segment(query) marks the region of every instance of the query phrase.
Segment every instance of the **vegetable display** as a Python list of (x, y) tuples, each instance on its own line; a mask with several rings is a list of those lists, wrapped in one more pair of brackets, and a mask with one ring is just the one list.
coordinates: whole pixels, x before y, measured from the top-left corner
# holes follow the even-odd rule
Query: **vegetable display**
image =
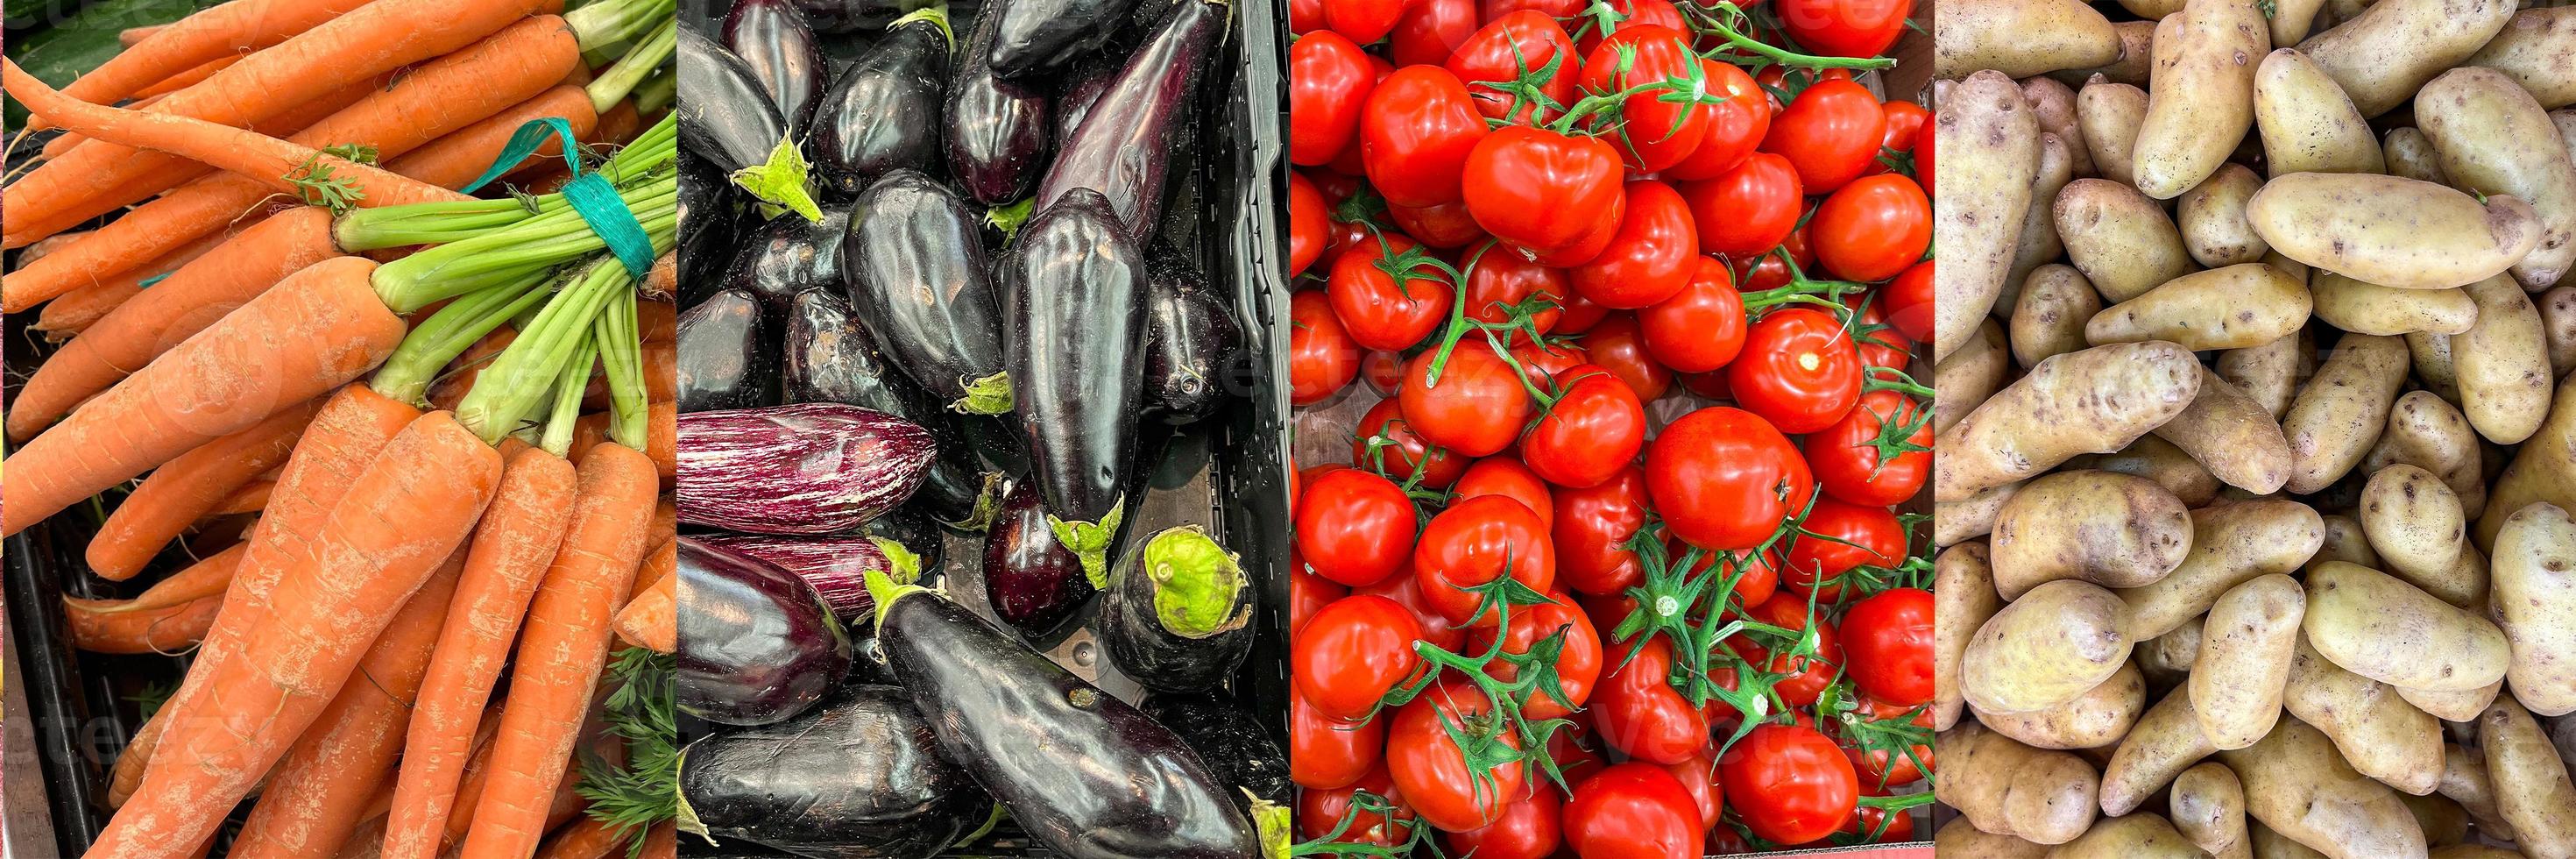
[(1938, 146), (1950, 167), (1935, 240), (1967, 265), (1939, 284), (1936, 508), (1938, 800), (1961, 813), (1936, 835), (1939, 850), (1999, 856), (2576, 856), (2565, 725), (2576, 707), (2567, 623), (2576, 577), (2576, 282), (2567, 279), (2576, 172), (2570, 9), (2389, 0), (2371, 5), (2215, 0), (2099, 6), (2056, 0), (2013, 0), (1940, 22)]
[(1932, 795), (1933, 600), (1925, 524), (1936, 409), (1913, 357), (1933, 333), (1929, 116), (1919, 104), (1877, 95), (1902, 77), (1887, 53), (1918, 6), (1789, 0), (1770, 4), (1323, 2), (1289, 7), (1288, 110), (1288, 382), (1296, 415), (1290, 774), (1298, 788), (1295, 856), (1676, 857), (1913, 841)]
[(213, 5), (142, 35), (114, 58), (57, 89), (11, 60), (0, 64), (0, 82), (42, 135), (13, 151), (1, 303), (57, 343), (15, 363), (3, 533), (87, 540), (88, 572), (50, 570), (64, 590), (108, 596), (62, 603), (84, 651), (192, 656), (115, 753), (98, 828), (56, 824), (64, 856), (601, 855), (669, 842), (676, 737), (669, 687), (675, 638), (668, 505), (675, 310), (648, 280), (677, 242), (676, 27), (668, 0), (484, 4), (243, 0)]

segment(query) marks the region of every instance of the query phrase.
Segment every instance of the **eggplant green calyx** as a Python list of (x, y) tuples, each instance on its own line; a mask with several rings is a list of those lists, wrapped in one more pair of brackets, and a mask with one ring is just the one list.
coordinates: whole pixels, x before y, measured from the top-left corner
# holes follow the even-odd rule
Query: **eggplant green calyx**
[(1261, 859), (1286, 859), (1290, 854), (1291, 813), (1289, 807), (1268, 801), (1249, 790), (1238, 788), (1251, 798), (1250, 816), (1255, 827)]
[(978, 827), (962, 836), (949, 846), (949, 851), (956, 851), (990, 834), (999, 824), (1008, 817), (1007, 807), (998, 802), (994, 802), (984, 822)]
[(998, 472), (984, 472), (981, 487), (967, 517), (957, 522), (940, 521), (943, 526), (966, 533), (983, 533), (988, 531), (999, 514), (999, 504), (1003, 491), (1004, 474)]
[(889, 23), (886, 29), (890, 32), (900, 28), (906, 24), (917, 21), (927, 21), (935, 25), (943, 37), (949, 53), (954, 54), (957, 48), (954, 34), (945, 3), (939, 3), (915, 11), (900, 17)]
[(823, 217), (819, 206), (812, 198), (810, 180), (810, 166), (792, 138), (782, 137), (765, 163), (741, 169), (731, 175), (732, 181), (763, 202), (795, 212), (812, 223), (822, 223)]
[(1243, 625), (1249, 618), (1248, 606), (1239, 598), (1246, 583), (1238, 558), (1197, 526), (1187, 525), (1165, 530), (1151, 538), (1144, 549), (1142, 573), (1150, 578), (1155, 616), (1166, 631), (1185, 638), (1202, 639)]
[(950, 405), (952, 410), (967, 414), (998, 415), (1013, 411), (1015, 404), (1014, 393), (1007, 373), (997, 373), (969, 381), (963, 385), (964, 395)]
[[(706, 839), (712, 845), (716, 843), (702, 820), (689, 801), (686, 793), (677, 793), (676, 800), (677, 804), (676, 827), (679, 831), (696, 835)], [(684, 747), (680, 750), (676, 759), (675, 772), (681, 768), (685, 768), (685, 759), (691, 747)]]
[(1076, 555), (1087, 578), (1095, 589), (1106, 589), (1108, 585), (1107, 554), (1123, 519), (1123, 495), (1098, 523), (1063, 520), (1051, 513), (1047, 515), (1047, 521), (1058, 542)]
[(986, 217), (987, 223), (999, 229), (1004, 233), (1006, 241), (1015, 236), (1018, 229), (1032, 216), (1035, 203), (1035, 195), (1015, 202), (988, 210)]
[(929, 589), (914, 584), (897, 582), (888, 572), (869, 568), (862, 573), (863, 583), (875, 605), (875, 623), (882, 630), (886, 615), (898, 599), (917, 593), (930, 593)]
[(919, 581), (921, 574), (921, 557), (897, 541), (882, 537), (871, 537), (870, 542), (884, 554), (890, 567), (888, 573), (893, 582), (900, 585), (911, 585)]

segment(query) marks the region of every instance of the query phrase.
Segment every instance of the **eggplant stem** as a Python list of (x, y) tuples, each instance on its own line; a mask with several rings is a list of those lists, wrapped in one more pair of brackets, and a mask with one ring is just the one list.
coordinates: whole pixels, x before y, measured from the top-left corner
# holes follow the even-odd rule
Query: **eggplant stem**
[(921, 557), (898, 541), (882, 537), (870, 537), (870, 542), (887, 558), (890, 577), (899, 584), (910, 585), (918, 582), (922, 574)]
[(946, 527), (968, 533), (983, 533), (988, 531), (999, 514), (999, 503), (1005, 476), (999, 472), (984, 472), (982, 485), (966, 518), (957, 522), (939, 521)]
[(1060, 544), (1077, 556), (1086, 577), (1096, 590), (1108, 588), (1107, 553), (1116, 536), (1123, 518), (1123, 494), (1113, 505), (1110, 511), (1097, 523), (1064, 520), (1051, 513), (1045, 516), (1050, 528)]
[(915, 584), (896, 582), (887, 571), (868, 569), (862, 572), (862, 582), (875, 605), (875, 622), (878, 629), (883, 630), (886, 615), (897, 599), (916, 593), (929, 593), (928, 589)]
[(1291, 853), (1291, 812), (1288, 807), (1271, 802), (1244, 788), (1239, 788), (1251, 799), (1250, 818), (1255, 827), (1260, 854), (1265, 859), (1286, 859)]
[(730, 178), (735, 184), (770, 206), (793, 211), (813, 223), (822, 223), (823, 216), (818, 204), (813, 200), (810, 179), (810, 166), (791, 137), (782, 137), (764, 163), (735, 171)]
[(1163, 531), (1149, 538), (1143, 551), (1142, 573), (1149, 576), (1153, 585), (1153, 604), (1157, 621), (1167, 631), (1182, 638), (1203, 639), (1242, 624), (1249, 616), (1234, 609), (1242, 604), (1241, 595), (1246, 584), (1238, 559), (1196, 525), (1183, 525)]
[(963, 387), (964, 395), (950, 405), (951, 409), (965, 414), (997, 415), (1009, 413), (1014, 409), (1014, 393), (1006, 371), (967, 382)]
[(948, 847), (948, 851), (955, 851), (989, 834), (1004, 820), (1008, 818), (1007, 807), (996, 801), (984, 822), (977, 828), (965, 834)]
[(1017, 231), (1032, 216), (1036, 198), (1032, 196), (1015, 202), (988, 210), (985, 219), (988, 224), (999, 229), (1004, 233), (1006, 242), (1015, 236)]

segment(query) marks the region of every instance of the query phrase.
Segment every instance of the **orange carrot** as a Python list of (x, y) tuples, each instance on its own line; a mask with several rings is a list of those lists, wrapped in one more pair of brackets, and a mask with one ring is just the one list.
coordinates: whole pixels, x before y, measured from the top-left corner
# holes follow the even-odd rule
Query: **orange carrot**
[(671, 342), (676, 340), (676, 305), (669, 301), (642, 301), (637, 304), (639, 339), (645, 343)]
[(316, 207), (299, 207), (261, 222), (186, 265), (107, 314), (38, 367), (12, 403), (5, 420), (10, 439), (24, 442), (67, 412), (73, 404), (123, 380), (131, 368), (139, 368), (301, 270), (335, 256), (329, 212)]
[[(291, 142), (312, 147), (359, 143), (377, 147), (380, 159), (395, 159), (429, 141), (469, 125), (547, 89), (563, 70), (579, 63), (579, 46), (560, 18), (542, 15), (507, 27), (467, 49), (421, 64), (353, 105), (292, 135)], [(271, 196), (267, 186), (253, 179), (217, 174), (180, 187), (100, 228), (89, 240), (0, 278), (0, 311), (20, 312), (100, 274), (125, 270), (221, 226)], [(7, 221), (14, 236), (20, 223), (35, 220), (16, 203), (21, 199), (13, 185)]]
[(640, 854), (640, 859), (676, 859), (677, 830), (675, 821), (665, 820), (648, 830), (644, 846)]
[(572, 523), (529, 612), (494, 754), (496, 772), (478, 802), (464, 849), (468, 856), (526, 856), (539, 845), (551, 796), (568, 771), (569, 758), (580, 737), (576, 726), (588, 712), (605, 662), (612, 612), (625, 601), (646, 546), (646, 528), (658, 489), (651, 463), (640, 453), (607, 443), (594, 449), (581, 467)]
[(223, 596), (248, 548), (248, 543), (237, 543), (153, 584), (142, 593), (129, 600), (92, 600), (70, 599), (73, 603), (87, 604), (99, 610), (108, 612), (150, 609), (178, 605), (201, 598)]
[[(461, 5), (449, 0), (379, 0), (286, 40), (155, 106), (156, 112), (238, 127), (287, 106), (316, 98), (349, 82), (450, 53), (527, 16), (559, 10), (561, 0), (503, 0)], [(170, 162), (168, 156), (152, 156), (124, 146), (87, 147), (46, 163), (11, 186), (10, 209), (36, 221)], [(14, 236), (4, 244), (13, 248), (34, 237)], [(548, 84), (561, 77), (558, 70), (543, 77)]]
[[(236, 53), (221, 56), (137, 90), (132, 96), (137, 99), (164, 95), (182, 90), (201, 82), (245, 57), (247, 53)], [(102, 101), (93, 101), (93, 103), (109, 103)]]
[(31, 262), (78, 240), (88, 235), (90, 231), (73, 231), (59, 233), (31, 244), (21, 251), (18, 262), (22, 265)]
[(504, 322), (469, 346), (450, 362), (446, 371), (431, 386), (430, 401), (439, 408), (452, 409), (472, 387), (484, 367), (516, 338), (517, 332), (514, 326)]
[(501, 486), (476, 533), (455, 600), (458, 608), (447, 617), (411, 723), (387, 827), (384, 854), (389, 857), (435, 857), (473, 736), (539, 582), (560, 549), (571, 516), (577, 478), (571, 463), (537, 448), (525, 448), (509, 456)]
[(126, 49), (65, 87), (65, 93), (84, 101), (106, 105), (140, 93), (151, 85), (227, 55), (237, 55), (273, 46), (362, 5), (369, 0), (239, 0), (213, 6), (167, 26), (129, 29), (120, 34), (120, 41), (129, 35), (137, 37)]
[(459, 784), (455, 803), (446, 824), (442, 839), (444, 843), (451, 846), (460, 843), (465, 837), (470, 826), (474, 807), (488, 784), (494, 768), (490, 758), (496, 744), (490, 741), (497, 737), (500, 707), (495, 706), (486, 713), (483, 723), (492, 730), (480, 739), (473, 755), (468, 759)]
[(273, 479), (255, 479), (229, 494), (214, 510), (208, 512), (208, 518), (259, 512), (265, 508), (276, 484)]
[[(677, 350), (675, 341), (641, 338), (639, 354), (648, 402), (673, 400), (676, 396), (677, 378)], [(609, 403), (607, 381), (604, 364), (594, 364), (593, 374), (584, 394), (584, 409), (606, 409)], [(640, 308), (654, 302), (638, 302)]]
[(499, 455), (443, 412), (415, 419), (354, 479), (320, 531), (309, 562), (293, 563), (280, 576), (265, 620), (241, 641), (241, 654), (212, 666), (199, 706), (169, 728), (136, 793), (115, 816), (88, 855), (93, 858), (152, 855), (157, 845), (189, 842), (208, 834), (318, 717), (355, 670), (358, 660), (442, 561), (462, 543), (499, 482)]
[(676, 574), (676, 538), (668, 528), (660, 528), (651, 533), (664, 535), (655, 549), (647, 553), (637, 579), (639, 589), (660, 587), (662, 582)]
[[(667, 484), (676, 477), (676, 407), (673, 401), (663, 400), (651, 403), (647, 421), (648, 435), (646, 452), (661, 479)], [(582, 415), (576, 423), (575, 437), (570, 448), (570, 458), (577, 464), (581, 463), (591, 447), (605, 442), (609, 413), (602, 412)]]
[(147, 25), (122, 29), (119, 34), (119, 43), (121, 47), (130, 48), (171, 25)]
[[(666, 299), (676, 295), (678, 275), (676, 251), (665, 253), (658, 257), (639, 288), (639, 292), (646, 300), (639, 303), (639, 310), (644, 306), (659, 305)], [(647, 328), (644, 337), (649, 342), (652, 336)], [(639, 318), (639, 328), (643, 328), (642, 322)]]
[(598, 818), (585, 815), (552, 835), (537, 855), (538, 859), (608, 859), (611, 855), (623, 857), (624, 840), (617, 837), (618, 833)]
[(120, 753), (114, 765), (107, 800), (110, 809), (121, 807), (139, 785), (152, 752), (168, 722), (171, 709), (166, 701), (163, 706), (152, 714)]
[(75, 647), (86, 651), (115, 654), (174, 653), (200, 641), (213, 624), (222, 601), (219, 597), (204, 597), (176, 605), (129, 611), (101, 611), (84, 604), (92, 601), (64, 599), (72, 641)]
[(142, 280), (165, 274), (174, 275), (177, 270), (205, 255), (266, 218), (268, 213), (260, 210), (235, 225), (199, 238), (147, 264), (105, 278), (79, 288), (45, 304), (31, 328), (47, 333), (49, 339), (62, 340), (82, 332), (145, 290)]
[(230, 494), (259, 473), (285, 460), (321, 405), (318, 398), (281, 411), (248, 428), (214, 440), (155, 469), (108, 517), (89, 543), (85, 557), (94, 573), (111, 580), (124, 580), (140, 572), (167, 543), (221, 503)]
[[(427, 143), (386, 165), (389, 170), (442, 187), (459, 187), (481, 176), (500, 154), (516, 131), (530, 119), (561, 116), (572, 127), (577, 139), (589, 135), (599, 120), (585, 91), (576, 86), (557, 86), (474, 124)], [(523, 163), (560, 162), (561, 147), (559, 138), (550, 138)]]
[[(671, 497), (667, 494), (656, 502), (651, 526), (650, 533), (662, 535), (672, 535), (676, 533), (676, 507)], [(675, 553), (671, 561), (675, 568), (676, 560)], [(672, 570), (665, 570), (661, 574), (671, 574)]]
[(306, 268), (127, 378), (9, 457), (9, 479), (0, 483), (0, 536), (10, 535), (69, 506), (222, 436), (255, 424), (282, 408), (307, 401), (373, 368), (389, 354), (406, 332), (402, 321), (379, 301), (368, 281), (375, 264), (346, 256)]
[(643, 130), (641, 119), (632, 99), (626, 99), (618, 102), (601, 115), (594, 134), (580, 137), (586, 142), (595, 146), (610, 147), (621, 147), (630, 142)]
[(675, 582), (673, 577), (665, 577), (650, 588), (641, 591), (620, 610), (614, 620), (618, 637), (632, 645), (646, 647), (658, 653), (674, 653), (676, 644)]
[(450, 609), (467, 553), (460, 549), (410, 598), (321, 716), (277, 766), (234, 845), (234, 852), (244, 856), (331, 857), (363, 819), (374, 786), (392, 777), (396, 755), (402, 751), (416, 700), (442, 625), (456, 613)]
[[(168, 190), (191, 179), (215, 173), (213, 167), (193, 161), (172, 159), (169, 163), (119, 184), (116, 188), (86, 200), (51, 217), (41, 220), (28, 216), (12, 216), (7, 221), (9, 235), (48, 234), (115, 211)], [(391, 76), (360, 80), (313, 101), (293, 106), (278, 114), (246, 126), (248, 130), (271, 136), (290, 137), (299, 135), (329, 117), (380, 91)], [(66, 157), (63, 153), (77, 146), (106, 147), (114, 144), (96, 142), (77, 134), (66, 134), (49, 143), (46, 151), (48, 159)], [(160, 96), (145, 102), (157, 105)], [(128, 109), (145, 110), (142, 105)]]

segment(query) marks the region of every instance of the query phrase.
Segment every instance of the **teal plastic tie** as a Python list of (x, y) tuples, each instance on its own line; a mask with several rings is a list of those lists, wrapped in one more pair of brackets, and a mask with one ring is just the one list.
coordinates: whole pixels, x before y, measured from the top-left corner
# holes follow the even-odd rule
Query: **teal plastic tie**
[(514, 134), (492, 166), (460, 191), (470, 194), (507, 173), (552, 138), (561, 139), (563, 156), (573, 178), (561, 190), (570, 206), (603, 241), (633, 278), (645, 278), (655, 259), (650, 239), (613, 184), (600, 174), (583, 172), (578, 154), (578, 144), (567, 120), (561, 117), (542, 117), (525, 122)]

